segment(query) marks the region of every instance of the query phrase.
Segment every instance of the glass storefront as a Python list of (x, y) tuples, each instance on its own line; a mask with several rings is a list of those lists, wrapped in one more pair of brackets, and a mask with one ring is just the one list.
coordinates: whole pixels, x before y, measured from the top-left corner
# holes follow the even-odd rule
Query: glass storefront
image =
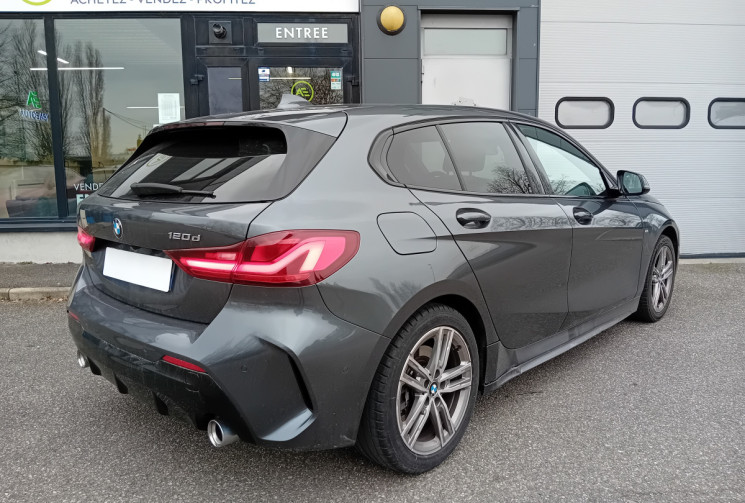
[(295, 94), (315, 105), (359, 103), (359, 18), (353, 2), (345, 0), (348, 7), (335, 13), (330, 4), (317, 13), (305, 15), (294, 12), (263, 13), (225, 9), (224, 13), (172, 12), (166, 17), (148, 4), (131, 12), (105, 12), (97, 6), (66, 11), (0, 12), (0, 231), (75, 229), (75, 214), (81, 201), (96, 190), (132, 155), (149, 131), (157, 125), (205, 115), (275, 108), (284, 94)]
[(64, 153), (66, 170), (76, 181), (73, 185), (75, 200), (78, 202), (98, 188), (133, 153), (149, 130), (160, 124), (184, 119), (184, 97), (180, 26), (179, 19), (66, 19), (55, 21), (59, 57), (69, 63), (59, 65), (61, 108), (66, 111), (63, 118)]
[(46, 67), (46, 52), (43, 22), (38, 20), (0, 20), (0, 219), (30, 217), (54, 217), (58, 214), (50, 118), (49, 90), (46, 72), (39, 70)]
[(279, 104), (283, 94), (293, 94), (304, 98), (314, 105), (340, 104), (344, 102), (344, 94), (342, 88), (342, 68), (305, 68), (288, 66), (275, 68), (267, 67), (260, 69), (260, 109), (267, 109), (274, 108)]

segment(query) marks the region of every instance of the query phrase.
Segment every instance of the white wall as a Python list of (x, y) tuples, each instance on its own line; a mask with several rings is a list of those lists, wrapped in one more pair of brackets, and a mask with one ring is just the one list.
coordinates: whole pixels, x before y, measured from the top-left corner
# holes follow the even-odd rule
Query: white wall
[[(579, 0), (543, 0), (541, 6), (539, 117), (554, 123), (555, 103), (564, 96), (605, 96), (615, 104), (615, 122), (606, 130), (568, 129), (569, 133), (585, 145), (609, 170), (627, 169), (639, 171), (648, 178), (653, 192), (670, 210), (681, 228), (682, 253), (690, 254), (745, 253), (745, 130), (712, 129), (707, 120), (708, 104), (716, 97), (745, 97), (745, 2), (740, 0), (606, 0), (594, 2)], [(690, 101), (691, 118), (687, 127), (680, 130), (660, 130), (638, 129), (632, 122), (632, 105), (639, 97), (681, 97)]]
[(69, 262), (78, 263), (82, 262), (82, 251), (77, 242), (76, 233), (72, 232), (26, 232), (22, 233), (0, 233), (0, 262), (16, 263), (21, 262), (46, 263), (65, 263)]

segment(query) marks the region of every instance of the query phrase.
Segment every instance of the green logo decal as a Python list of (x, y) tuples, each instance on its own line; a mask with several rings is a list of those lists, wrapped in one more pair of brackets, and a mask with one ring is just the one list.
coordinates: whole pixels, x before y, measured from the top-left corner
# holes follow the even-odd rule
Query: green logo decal
[(35, 109), (41, 109), (41, 104), (36, 91), (30, 91), (28, 95), (26, 106), (29, 106)]
[(50, 2), (52, 0), (22, 0), (26, 3), (33, 6), (41, 6), (46, 4)]
[(303, 97), (304, 98), (309, 101), (312, 101), (314, 94), (314, 90), (312, 86), (309, 82), (305, 81), (298, 81), (292, 86), (291, 90), (291, 94)]

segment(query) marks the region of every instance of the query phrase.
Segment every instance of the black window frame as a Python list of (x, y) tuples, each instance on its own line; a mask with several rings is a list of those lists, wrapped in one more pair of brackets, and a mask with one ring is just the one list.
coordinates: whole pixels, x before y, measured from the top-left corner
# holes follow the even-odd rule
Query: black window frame
[[(613, 102), (610, 98), (606, 97), (570, 96), (560, 98), (557, 102), (556, 101), (554, 118), (557, 125), (564, 129), (606, 129), (614, 123), (615, 117), (615, 106)], [(559, 106), (566, 101), (601, 101), (605, 102), (609, 105), (610, 115), (608, 121), (604, 125), (596, 126), (588, 125), (590, 126), (563, 125), (559, 119)]]
[[(541, 174), (532, 161), (529, 152), (518, 138), (512, 128), (508, 118), (498, 118), (465, 116), (419, 121), (403, 124), (381, 131), (374, 140), (368, 155), (368, 163), (375, 173), (387, 184), (411, 189), (453, 194), (460, 194), (487, 197), (537, 197), (550, 195)], [(460, 172), (439, 126), (442, 125), (468, 122), (489, 122), (502, 124), (511, 140), (524, 169), (531, 180), (532, 193), (526, 194), (505, 194), (489, 192), (476, 192), (464, 190)], [(435, 126), (460, 182), (461, 190), (442, 189), (416, 185), (408, 185), (399, 181), (387, 163), (387, 154), (395, 135), (406, 131)]]
[(711, 117), (711, 113), (713, 105), (717, 102), (740, 102), (745, 103), (745, 97), (741, 98), (725, 97), (719, 97), (713, 99), (709, 104), (707, 111), (707, 120), (710, 126), (715, 129), (735, 130), (740, 129), (745, 129), (745, 125), (741, 126), (722, 126), (716, 125), (712, 122)]
[[(558, 128), (549, 127), (545, 124), (539, 124), (521, 120), (510, 120), (510, 125), (513, 129), (516, 135), (524, 145), (534, 165), (541, 175), (541, 179), (545, 186), (546, 193), (553, 197), (572, 198), (595, 199), (605, 200), (606, 199), (616, 197), (621, 194), (614, 176), (588, 151), (575, 140)], [(560, 137), (569, 143), (588, 158), (593, 165), (599, 170), (606, 186), (606, 194), (600, 194), (589, 196), (571, 195), (555, 193), (551, 184), (548, 176), (540, 160), (530, 144), (527, 138), (516, 125), (520, 124), (543, 129)]]
[[(637, 99), (634, 103), (632, 109), (632, 120), (635, 126), (640, 129), (683, 129), (690, 123), (691, 111), (690, 103), (685, 98), (679, 97), (649, 97), (645, 96)], [(675, 126), (656, 125), (652, 126), (646, 125), (641, 125), (636, 118), (637, 105), (644, 101), (680, 102), (684, 104), (686, 108), (686, 112), (685, 119), (682, 124)]]

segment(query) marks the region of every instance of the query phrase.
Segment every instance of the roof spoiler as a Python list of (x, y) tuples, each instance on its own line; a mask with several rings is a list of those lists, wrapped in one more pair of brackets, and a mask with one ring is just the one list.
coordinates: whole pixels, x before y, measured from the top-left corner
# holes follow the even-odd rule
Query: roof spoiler
[(311, 106), (313, 105), (303, 98), (299, 96), (291, 94), (287, 93), (283, 94), (280, 102), (276, 108), (279, 109), (293, 109)]

